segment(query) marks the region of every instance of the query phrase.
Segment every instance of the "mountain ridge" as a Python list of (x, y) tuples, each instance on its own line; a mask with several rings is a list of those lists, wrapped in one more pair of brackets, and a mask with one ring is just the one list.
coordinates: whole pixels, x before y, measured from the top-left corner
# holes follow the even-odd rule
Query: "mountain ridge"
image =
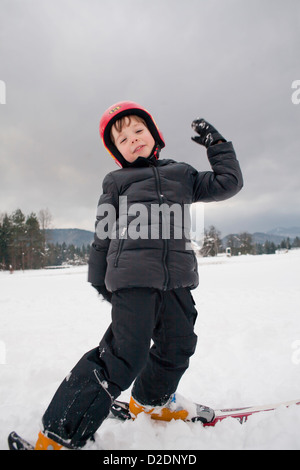
[[(88, 245), (92, 243), (94, 239), (94, 232), (82, 229), (72, 228), (62, 228), (58, 229), (47, 229), (46, 231), (47, 243), (61, 244), (66, 243), (66, 245), (73, 245), (76, 247), (80, 248), (84, 245)], [(253, 242), (261, 244), (265, 243), (267, 240), (276, 244), (280, 244), (281, 241), (289, 237), (291, 242), (296, 236), (300, 237), (300, 227), (295, 226), (289, 228), (281, 227), (277, 227), (266, 232), (257, 232), (251, 233)], [(222, 237), (222, 241), (225, 241), (231, 235), (239, 235), (236, 233), (232, 233)]]
[(63, 228), (59, 229), (46, 229), (46, 237), (47, 243), (59, 244), (60, 245), (64, 243), (67, 245), (73, 245), (78, 248), (80, 248), (84, 245), (86, 246), (92, 243), (94, 238), (94, 232), (86, 230), (74, 228), (68, 228), (66, 229)]

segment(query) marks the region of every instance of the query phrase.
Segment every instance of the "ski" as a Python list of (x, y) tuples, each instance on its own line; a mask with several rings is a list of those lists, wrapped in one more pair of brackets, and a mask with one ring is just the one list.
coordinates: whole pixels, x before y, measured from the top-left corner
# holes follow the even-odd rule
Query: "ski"
[[(285, 407), (287, 408), (293, 405), (300, 405), (300, 399), (268, 405), (258, 406), (254, 406), (224, 409), (215, 410), (215, 418), (210, 422), (200, 424), (204, 427), (214, 426), (219, 422), (229, 418), (237, 419), (241, 424), (245, 423), (250, 416), (262, 412), (273, 411), (281, 407)], [(111, 407), (109, 418), (115, 418), (124, 421), (133, 419), (129, 410), (129, 403), (127, 402), (116, 400)], [(11, 432), (8, 437), (8, 446), (10, 450), (34, 450), (34, 446), (20, 436), (15, 432)], [(198, 416), (190, 419), (188, 422), (196, 422), (200, 421)]]
[(21, 437), (15, 432), (11, 432), (8, 437), (8, 445), (10, 450), (34, 450), (34, 446), (32, 445), (27, 441)]
[(300, 399), (296, 400), (285, 402), (281, 402), (274, 404), (258, 406), (253, 406), (236, 408), (215, 410), (215, 417), (213, 421), (209, 423), (204, 424), (204, 426), (215, 426), (219, 422), (225, 420), (223, 419), (232, 418), (237, 419), (241, 424), (245, 423), (250, 416), (261, 412), (274, 411), (282, 406), (287, 408), (293, 405), (300, 405)]
[[(254, 406), (224, 409), (215, 410), (215, 415), (214, 419), (210, 422), (205, 423), (201, 423), (203, 427), (211, 426), (215, 426), (219, 422), (229, 418), (233, 418), (238, 420), (242, 424), (246, 422), (249, 416), (262, 412), (273, 411), (281, 407), (289, 407), (293, 405), (300, 405), (300, 399), (296, 400), (274, 404), (259, 406)], [(127, 420), (132, 419), (129, 409), (129, 405), (127, 402), (119, 401), (115, 401), (111, 408), (111, 416), (121, 420)], [(195, 422), (199, 421), (198, 417), (196, 417), (191, 419), (188, 421)]]

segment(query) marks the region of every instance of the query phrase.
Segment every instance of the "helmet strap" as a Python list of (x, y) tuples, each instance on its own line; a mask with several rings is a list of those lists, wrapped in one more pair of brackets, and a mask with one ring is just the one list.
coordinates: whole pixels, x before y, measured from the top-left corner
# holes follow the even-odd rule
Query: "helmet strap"
[(158, 160), (161, 149), (160, 145), (155, 143), (155, 144), (151, 153), (151, 157), (153, 155), (156, 159), (157, 160)]

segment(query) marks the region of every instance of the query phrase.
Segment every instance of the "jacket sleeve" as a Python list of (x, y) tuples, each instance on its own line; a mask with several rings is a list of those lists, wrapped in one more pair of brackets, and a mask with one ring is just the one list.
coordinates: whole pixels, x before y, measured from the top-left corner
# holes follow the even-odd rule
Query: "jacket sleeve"
[(213, 171), (197, 172), (196, 169), (193, 175), (194, 179), (193, 194), (193, 202), (204, 202), (221, 201), (230, 198), (239, 192), (243, 186), (243, 179), (239, 164), (233, 146), (231, 142), (226, 142), (211, 146), (208, 148), (207, 155)]
[(113, 177), (110, 172), (103, 180), (103, 192), (98, 203), (95, 227), (94, 242), (92, 243), (88, 265), (88, 282), (95, 286), (103, 286), (106, 273), (107, 263), (106, 259), (114, 226), (116, 219), (118, 207), (118, 198), (116, 185)]

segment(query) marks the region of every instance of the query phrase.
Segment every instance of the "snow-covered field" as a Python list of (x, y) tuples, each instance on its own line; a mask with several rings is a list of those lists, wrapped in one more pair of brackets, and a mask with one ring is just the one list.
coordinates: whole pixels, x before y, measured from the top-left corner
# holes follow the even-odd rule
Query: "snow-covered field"
[[(198, 346), (189, 369), (183, 378), (178, 391), (188, 398), (216, 408), (272, 403), (300, 398), (300, 251), (292, 251), (287, 254), (203, 259), (199, 259), (200, 287), (193, 292), (199, 314), (196, 327)], [(6, 449), (8, 432), (15, 430), (29, 440), (35, 441), (40, 425), (40, 418), (59, 384), (83, 353), (97, 345), (110, 321), (110, 309), (108, 304), (100, 301), (96, 293), (86, 281), (87, 267), (69, 268), (69, 269), (0, 273), (0, 449)], [(152, 421), (145, 415), (132, 422), (120, 422), (116, 420), (106, 420), (97, 433), (95, 442), (89, 449), (123, 450), (128, 449), (168, 450), (223, 449), (300, 449), (300, 405), (252, 416), (242, 427), (236, 420), (225, 420), (213, 428), (204, 428), (199, 424), (189, 424), (181, 422), (161, 423)], [(120, 398), (127, 399), (131, 393), (128, 389)]]

